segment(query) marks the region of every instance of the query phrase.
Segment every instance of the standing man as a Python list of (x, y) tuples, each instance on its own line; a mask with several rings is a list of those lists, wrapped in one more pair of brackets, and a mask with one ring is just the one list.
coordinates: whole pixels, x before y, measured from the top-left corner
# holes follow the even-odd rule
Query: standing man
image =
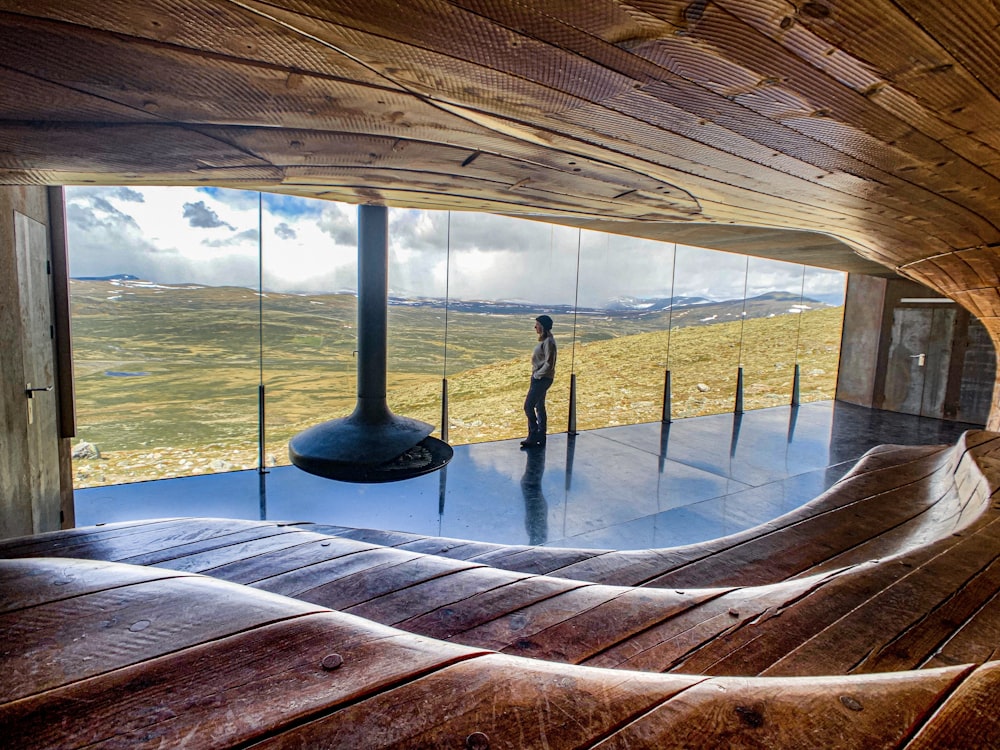
[(528, 424), (528, 437), (520, 443), (522, 448), (544, 446), (546, 441), (547, 417), (545, 402), (546, 394), (554, 379), (557, 354), (557, 346), (551, 331), (554, 321), (547, 315), (540, 315), (535, 320), (535, 331), (538, 336), (538, 341), (532, 353), (532, 372), (530, 385), (524, 404), (524, 408)]

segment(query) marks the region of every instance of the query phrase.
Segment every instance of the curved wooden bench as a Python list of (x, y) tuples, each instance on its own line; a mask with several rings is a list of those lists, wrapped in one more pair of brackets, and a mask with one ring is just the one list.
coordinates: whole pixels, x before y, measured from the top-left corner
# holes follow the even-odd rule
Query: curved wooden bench
[(889, 674), (803, 680), (796, 678), (714, 678), (636, 673), (562, 665), (500, 655), (403, 633), (358, 618), (204, 577), (118, 564), (66, 559), (1, 561), (4, 683), (0, 691), (0, 731), (8, 746), (21, 748), (274, 747), (426, 748), (431, 747), (503, 748), (772, 747), (896, 747), (985, 746), (1000, 740), (1000, 729), (990, 702), (1000, 686), (998, 663)]
[[(677, 549), (612, 552), (515, 548), (401, 534), (250, 521), (183, 519), (125, 523), (0, 542), (0, 557), (10, 558), (0, 576), (6, 595), (9, 580), (43, 580), (50, 564), (74, 571), (70, 580), (123, 576), (121, 587), (144, 587), (150, 579), (184, 588), (201, 572), (221, 581), (227, 592), (284, 595), (303, 615), (332, 609), (432, 639), (443, 646), (533, 657), (515, 664), (577, 681), (575, 665), (616, 668), (614, 686), (635, 679), (640, 672), (674, 672), (690, 683), (663, 705), (587, 739), (588, 746), (614, 747), (677, 741), (684, 726), (727, 705), (752, 730), (771, 723), (755, 706), (792, 697), (816, 708), (837, 699), (850, 719), (858, 710), (845, 691), (856, 684), (891, 691), (903, 684), (928, 691), (932, 675), (947, 674), (948, 687), (935, 686), (938, 697), (917, 711), (915, 723), (887, 746), (910, 740), (917, 746), (955, 735), (968, 740), (981, 730), (992, 738), (992, 718), (982, 728), (960, 725), (965, 714), (978, 717), (993, 695), (1000, 611), (1000, 517), (990, 503), (1000, 477), (999, 436), (979, 431), (944, 449), (886, 447), (870, 453), (847, 477), (810, 504), (763, 526), (723, 539)], [(26, 613), (60, 595), (55, 586), (29, 585), (4, 616), (27, 633), (49, 621)], [(925, 724), (927, 712), (952, 690), (963, 696), (952, 713)], [(477, 674), (462, 677), (476, 685), (511, 685), (493, 673)], [(743, 689), (762, 697), (733, 708), (727, 700)], [(772, 736), (776, 746), (796, 747), (788, 726)], [(431, 691), (433, 714), (456, 715)], [(72, 649), (53, 648), (53, 660), (72, 659)], [(704, 731), (703, 744), (717, 743), (719, 728)], [(427, 716), (405, 718), (415, 733)], [(78, 558), (57, 563), (29, 559), (53, 556)], [(608, 580), (634, 580), (644, 586), (609, 585)], [(83, 559), (132, 563), (111, 566)], [(325, 744), (326, 729), (312, 739)], [(104, 662), (99, 647), (90, 658)]]
[(656, 587), (758, 585), (903, 553), (960, 530), (981, 517), (1000, 481), (986, 476), (980, 465), (992, 466), (1000, 454), (1000, 440), (994, 432), (969, 431), (950, 447), (881, 446), (868, 452), (851, 471), (818, 498), (770, 522), (727, 537), (665, 550), (614, 551), (502, 545), (378, 530), (312, 526), (317, 531), (373, 543), (491, 565), (498, 568), (609, 584)]

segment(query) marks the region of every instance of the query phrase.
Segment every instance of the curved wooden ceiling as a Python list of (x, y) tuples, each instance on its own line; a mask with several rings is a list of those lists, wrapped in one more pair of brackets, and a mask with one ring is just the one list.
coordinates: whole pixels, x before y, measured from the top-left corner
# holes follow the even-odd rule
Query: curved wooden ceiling
[(714, 0), (587, 0), (282, 0), (0, 0), (0, 182), (8, 184), (209, 184), (397, 206), (498, 212), (864, 272), (898, 272), (931, 285), (969, 307), (998, 336), (1000, 217), (1000, 12), (992, 0)]

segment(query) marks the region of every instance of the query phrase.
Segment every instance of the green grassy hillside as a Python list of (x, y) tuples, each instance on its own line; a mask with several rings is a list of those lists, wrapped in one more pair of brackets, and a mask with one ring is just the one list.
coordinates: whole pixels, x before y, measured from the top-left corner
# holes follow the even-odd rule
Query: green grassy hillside
[[(266, 295), (263, 299), (263, 331), (258, 330), (260, 297), (249, 289), (117, 287), (105, 281), (72, 281), (73, 333), (79, 439), (98, 445), (102, 459), (74, 462), (77, 487), (256, 466), (258, 387), (262, 379), (266, 390), (267, 463), (287, 463), (286, 440), (310, 424), (351, 413), (355, 398), (356, 301), (351, 295)], [(731, 411), (740, 353), (745, 369), (745, 407), (749, 409), (788, 403), (798, 340), (803, 401), (832, 398), (835, 385), (842, 307), (707, 325), (686, 326), (708, 315), (703, 308), (675, 318), (673, 331), (666, 332), (666, 314), (635, 317), (581, 316), (576, 320), (577, 346), (572, 346), (573, 317), (556, 315), (556, 333), (560, 346), (558, 378), (549, 396), (551, 431), (566, 430), (569, 374), (577, 374), (579, 429), (659, 420), (664, 368), (668, 360), (674, 382), (674, 418)], [(530, 316), (449, 312), (445, 361), (444, 311), (434, 307), (390, 307), (388, 401), (394, 412), (440, 424), (441, 377), (448, 371), (451, 443), (458, 444), (515, 437), (524, 433), (523, 401), (534, 338)], [(257, 357), (263, 346), (263, 368)]]

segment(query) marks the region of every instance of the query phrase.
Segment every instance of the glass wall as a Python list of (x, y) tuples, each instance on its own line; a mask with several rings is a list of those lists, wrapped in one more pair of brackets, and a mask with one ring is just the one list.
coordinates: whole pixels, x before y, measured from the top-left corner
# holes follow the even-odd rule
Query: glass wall
[(680, 418), (733, 411), (740, 354), (740, 341), (747, 258), (688, 246), (678, 246), (676, 268), (676, 302), (670, 322), (671, 332), (667, 361), (672, 376), (673, 394), (673, 418)]
[(440, 211), (390, 210), (389, 215), (389, 278), (387, 402), (393, 413), (415, 418), (436, 426), (435, 435), (441, 438), (442, 402), (442, 381), (446, 364), (448, 326), (448, 261), (449, 213)]
[[(448, 383), (447, 438), (453, 445), (521, 437), (526, 429), (522, 405), (527, 390), (536, 315), (550, 314), (559, 348), (558, 375), (548, 398), (550, 433), (569, 428), (570, 383), (576, 381), (576, 427), (580, 430), (660, 420), (665, 371), (672, 373), (672, 418), (733, 411), (738, 368), (744, 367), (744, 409), (789, 403), (795, 364), (801, 364), (801, 401), (834, 397), (845, 275), (790, 264), (492, 215), (390, 209), (387, 403), (394, 412), (430, 422), (443, 434), (443, 383)], [(288, 464), (287, 441), (305, 427), (352, 413), (356, 399), (357, 207), (318, 200), (205, 188), (68, 188), (67, 195), (73, 338), (79, 428), (74, 465), (76, 487)]]
[(802, 291), (802, 266), (765, 259), (748, 258), (747, 292), (741, 350), (744, 379), (744, 409), (753, 409), (790, 403), (792, 393), (797, 352), (796, 345), (801, 324), (801, 311), (810, 308), (804, 302)]
[(803, 290), (804, 295), (796, 340), (796, 360), (801, 370), (800, 399), (802, 403), (832, 399), (835, 395), (843, 319), (843, 304), (846, 279), (844, 274), (823, 269), (805, 267)]
[[(67, 214), (70, 232), (71, 314), (78, 429), (74, 466), (76, 486), (100, 485), (254, 467), (256, 463), (258, 338), (256, 281), (259, 233), (255, 193), (233, 193), (235, 199), (225, 204), (213, 199), (217, 192), (155, 188), (75, 188), (67, 191)], [(178, 218), (194, 232), (186, 239), (178, 229)]]
[(357, 212), (353, 206), (295, 197), (263, 195), (261, 225), (260, 332), (260, 378), (265, 418), (263, 462), (265, 466), (288, 465), (287, 443), (294, 435), (318, 421), (351, 414), (356, 398), (357, 242)]
[(556, 380), (547, 398), (549, 431), (565, 431), (567, 423), (569, 362), (571, 358), (577, 249), (577, 230), (512, 218), (453, 212), (451, 216), (449, 279), (448, 330), (449, 438), (457, 444), (526, 436), (523, 406), (531, 372), (530, 355), (537, 341), (533, 319), (546, 313), (554, 320), (553, 333), (559, 345)]
[(663, 379), (666, 360), (676, 246), (672, 244), (591, 232), (583, 232), (580, 257), (578, 333), (579, 346), (575, 360), (578, 395), (577, 427), (581, 429), (655, 421), (662, 416)]

